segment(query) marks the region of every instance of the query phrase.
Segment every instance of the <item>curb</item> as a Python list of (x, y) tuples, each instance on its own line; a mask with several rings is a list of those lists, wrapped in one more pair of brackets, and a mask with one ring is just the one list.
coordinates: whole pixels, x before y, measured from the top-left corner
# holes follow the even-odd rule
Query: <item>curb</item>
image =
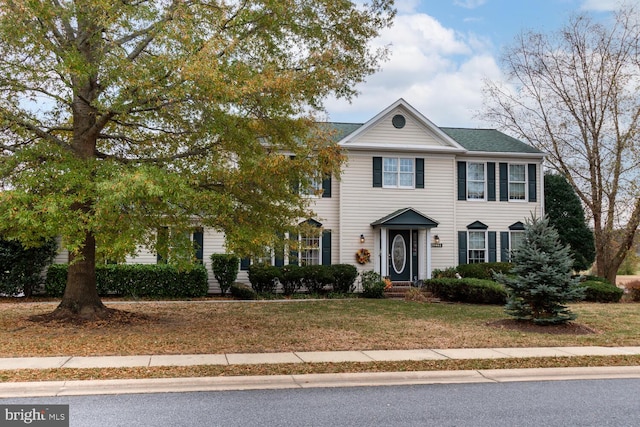
[(398, 372), (322, 374), (219, 377), (173, 378), (133, 380), (99, 380), (0, 383), (0, 398), (53, 397), (72, 396), (166, 393), (218, 391), (297, 389), (342, 387), (388, 386), (445, 384), (497, 383), (533, 381), (587, 380), (610, 379), (640, 379), (640, 366), (618, 367), (539, 368), (517, 369)]

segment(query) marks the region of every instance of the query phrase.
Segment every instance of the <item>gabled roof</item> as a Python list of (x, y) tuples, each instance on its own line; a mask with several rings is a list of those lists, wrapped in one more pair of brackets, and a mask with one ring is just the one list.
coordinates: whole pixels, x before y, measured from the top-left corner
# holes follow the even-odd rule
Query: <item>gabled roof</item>
[(396, 226), (400, 227), (427, 228), (437, 227), (438, 222), (428, 217), (415, 209), (409, 207), (407, 208), (400, 209), (370, 224), (374, 227), (379, 226), (392, 227)]
[(444, 132), (469, 151), (478, 152), (489, 152), (522, 153), (541, 154), (542, 152), (527, 144), (497, 130), (493, 129), (452, 128), (443, 127), (442, 130)]
[[(440, 150), (449, 150), (462, 153), (501, 153), (505, 156), (507, 153), (522, 154), (533, 157), (543, 157), (544, 153), (529, 145), (519, 140), (494, 129), (487, 129), (439, 127), (425, 117), (418, 111), (401, 98), (382, 111), (366, 123), (328, 123), (335, 133), (334, 139), (346, 148), (377, 148), (373, 146), (360, 147), (360, 144), (353, 144), (352, 141), (375, 125), (393, 111), (400, 107), (409, 114), (440, 139), (443, 144)], [(423, 148), (431, 151), (434, 147)], [(380, 148), (392, 148), (380, 146)], [(406, 147), (416, 149), (417, 147)]]

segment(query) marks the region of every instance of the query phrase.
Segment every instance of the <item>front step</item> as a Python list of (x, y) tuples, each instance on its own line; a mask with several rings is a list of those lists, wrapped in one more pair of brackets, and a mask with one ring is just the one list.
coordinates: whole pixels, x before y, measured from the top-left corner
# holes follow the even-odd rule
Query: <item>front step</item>
[[(394, 282), (392, 287), (384, 291), (385, 297), (389, 299), (406, 299), (406, 295), (413, 287), (411, 282)], [(427, 301), (438, 301), (433, 296), (431, 292), (421, 290), (422, 293)]]

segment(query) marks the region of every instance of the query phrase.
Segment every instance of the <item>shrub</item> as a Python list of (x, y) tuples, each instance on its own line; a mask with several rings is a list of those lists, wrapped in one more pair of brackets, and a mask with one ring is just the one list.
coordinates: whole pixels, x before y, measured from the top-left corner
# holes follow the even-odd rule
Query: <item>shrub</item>
[(253, 264), (249, 267), (248, 276), (252, 289), (259, 294), (275, 293), (278, 280), (280, 276), (280, 269), (273, 266), (261, 264)]
[(384, 298), (384, 290), (386, 285), (381, 276), (377, 273), (373, 271), (366, 271), (361, 274), (361, 282), (363, 289), (362, 295), (366, 298)]
[(507, 295), (506, 289), (501, 285), (493, 281), (473, 278), (466, 278), (458, 279), (444, 278), (426, 280), (424, 286), (426, 290), (431, 292), (436, 297), (446, 301), (460, 302), (478, 304), (505, 304)]
[(235, 281), (237, 279), (239, 260), (237, 256), (230, 254), (213, 254), (210, 256), (212, 269), (215, 279), (218, 281), (223, 297), (229, 288)]
[(319, 265), (309, 265), (301, 267), (303, 274), (303, 285), (307, 288), (308, 292), (314, 294), (321, 293), (326, 285), (330, 285), (333, 281), (333, 278), (327, 266)]
[(444, 270), (437, 269), (433, 270), (432, 274), (432, 278), (436, 279), (443, 278), (456, 278), (456, 274), (458, 273), (456, 267), (450, 267)]
[(20, 242), (16, 241), (0, 240), (0, 294), (5, 294), (11, 296), (22, 293), (26, 296), (30, 296), (35, 289), (41, 286), (44, 280), (44, 269), (52, 262), (57, 250), (57, 243), (53, 240), (45, 241), (40, 247), (24, 248)]
[(303, 286), (304, 278), (304, 269), (296, 265), (286, 265), (281, 268), (280, 281), (282, 285), (283, 289), (283, 293), (286, 295), (292, 295)]
[(233, 297), (237, 299), (246, 300), (256, 300), (257, 296), (256, 292), (251, 288), (243, 284), (235, 282), (230, 287), (230, 292)]
[(464, 278), (473, 278), (487, 280), (493, 280), (493, 273), (504, 273), (506, 274), (510, 272), (513, 266), (511, 263), (499, 262), (493, 262), (489, 263), (482, 263), (464, 264), (457, 266), (456, 271)]
[(606, 281), (598, 280), (587, 280), (579, 284), (580, 287), (584, 288), (584, 300), (591, 302), (600, 302), (604, 303), (613, 302), (619, 302), (624, 292), (623, 290), (605, 280)]
[(625, 288), (628, 290), (629, 294), (631, 300), (635, 302), (640, 302), (640, 281), (636, 280), (632, 281), (625, 284)]
[[(96, 282), (99, 295), (104, 296), (112, 295), (129, 297), (186, 298), (206, 296), (208, 291), (207, 274), (205, 267), (201, 265), (196, 265), (187, 270), (179, 270), (176, 266), (165, 264), (152, 264), (148, 265), (136, 264), (124, 264), (120, 265), (96, 265)], [(45, 291), (50, 296), (59, 297), (63, 295), (66, 283), (68, 264), (57, 264), (49, 267), (46, 278)]]
[(357, 279), (358, 273), (357, 269), (355, 266), (348, 264), (336, 264), (329, 267), (332, 278), (333, 291), (339, 293), (346, 293), (353, 292), (355, 280)]

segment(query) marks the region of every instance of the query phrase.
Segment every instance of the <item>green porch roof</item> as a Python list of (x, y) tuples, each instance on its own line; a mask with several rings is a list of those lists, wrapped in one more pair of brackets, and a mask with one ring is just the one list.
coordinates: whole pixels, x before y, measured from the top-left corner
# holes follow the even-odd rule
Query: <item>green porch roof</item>
[(400, 227), (404, 228), (408, 227), (415, 228), (432, 228), (438, 226), (438, 222), (430, 218), (418, 211), (412, 208), (402, 208), (370, 224), (374, 227), (378, 226), (391, 227)]

